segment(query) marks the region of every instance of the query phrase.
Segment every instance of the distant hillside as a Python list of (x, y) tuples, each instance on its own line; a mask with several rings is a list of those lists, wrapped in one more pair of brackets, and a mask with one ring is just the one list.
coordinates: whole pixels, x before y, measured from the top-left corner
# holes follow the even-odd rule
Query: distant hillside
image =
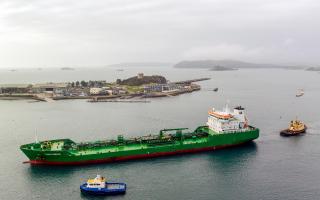
[(157, 75), (152, 75), (154, 76), (144, 76), (140, 77), (136, 76), (126, 79), (123, 80), (119, 79), (117, 80), (117, 84), (123, 85), (136, 86), (141, 86), (139, 85), (154, 83), (163, 84), (167, 83), (167, 81), (165, 77)]
[(259, 64), (246, 62), (233, 60), (196, 60), (194, 61), (182, 61), (174, 65), (175, 68), (214, 68), (218, 66), (223, 67), (226, 69), (231, 68), (231, 69), (248, 68), (299, 68), (301, 67), (291, 66), (274, 65), (270, 64)]
[(210, 71), (228, 71), (239, 70), (236, 68), (226, 67), (222, 66), (215, 66), (211, 68), (210, 67)]
[(63, 70), (76, 70), (74, 68), (70, 67), (63, 67), (59, 69)]
[(134, 62), (130, 63), (120, 63), (108, 65), (108, 67), (118, 67), (122, 68), (127, 67), (158, 67), (171, 66), (173, 65), (169, 63), (159, 62)]
[(305, 70), (307, 71), (320, 71), (320, 67), (310, 67)]

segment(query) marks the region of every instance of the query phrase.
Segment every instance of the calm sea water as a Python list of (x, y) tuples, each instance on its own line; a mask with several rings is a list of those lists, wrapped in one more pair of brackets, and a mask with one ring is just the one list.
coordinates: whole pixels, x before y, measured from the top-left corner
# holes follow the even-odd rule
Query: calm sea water
[[(0, 70), (0, 83), (18, 83), (85, 80), (104, 80), (113, 81), (117, 78), (124, 78), (142, 72), (146, 74), (162, 74), (172, 81), (204, 77), (209, 77), (213, 79), (200, 83), (203, 89), (201, 91), (170, 98), (153, 99), (151, 103), (104, 103), (90, 104), (83, 100), (59, 101), (52, 103), (32, 103), (28, 100), (12, 101), (0, 101), (0, 199), (13, 199), (20, 200), (39, 199), (66, 200), (84, 199), (220, 199), (256, 200), (261, 199), (285, 199), (296, 200), (311, 199), (318, 200), (320, 196), (320, 74), (313, 72), (286, 70), (244, 70), (225, 72), (212, 72), (204, 70), (188, 70), (165, 68), (130, 68), (120, 72), (113, 69), (79, 69), (72, 71), (63, 71), (56, 69), (6, 71)], [(34, 141), (35, 129), (40, 140), (59, 138), (70, 138), (76, 141), (84, 141), (115, 137), (119, 134), (131, 136), (154, 133), (163, 128), (186, 127), (193, 129), (206, 122), (207, 110), (211, 107), (221, 108), (228, 100), (232, 106), (240, 104), (246, 108), (251, 123), (261, 129), (261, 137), (249, 145), (212, 152), (109, 164), (71, 167), (33, 167), (21, 162), (28, 160), (19, 150), (19, 145)], [(79, 185), (89, 177), (94, 177), (98, 172), (113, 181), (122, 181), (128, 184), (127, 195), (112, 197), (88, 197), (80, 194)], [(289, 121), (297, 116), (309, 126), (308, 134), (293, 138), (281, 138), (278, 131), (287, 127)], [(298, 88), (305, 88), (305, 96), (296, 99), (295, 94)], [(209, 90), (219, 86), (219, 91), (216, 93)]]

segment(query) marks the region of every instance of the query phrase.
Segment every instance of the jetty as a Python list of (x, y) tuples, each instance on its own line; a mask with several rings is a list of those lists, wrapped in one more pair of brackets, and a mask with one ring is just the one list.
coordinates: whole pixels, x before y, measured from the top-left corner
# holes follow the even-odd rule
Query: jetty
[(200, 78), (198, 79), (185, 80), (183, 81), (172, 82), (170, 83), (179, 84), (190, 84), (194, 82), (197, 82), (209, 80), (212, 78)]
[(55, 100), (51, 97), (47, 96), (46, 94), (40, 93), (38, 94), (33, 95), (35, 100), (49, 102), (54, 102)]

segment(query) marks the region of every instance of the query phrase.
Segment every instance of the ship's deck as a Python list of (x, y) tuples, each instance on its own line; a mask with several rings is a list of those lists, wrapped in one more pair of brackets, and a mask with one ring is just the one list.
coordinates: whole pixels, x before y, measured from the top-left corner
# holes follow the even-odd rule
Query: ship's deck
[[(102, 153), (100, 154), (109, 153), (123, 151), (139, 150), (144, 149), (155, 147), (157, 146), (151, 146), (147, 144), (141, 144), (137, 143), (139, 144), (134, 144), (119, 146), (111, 146), (99, 147), (90, 149), (80, 150), (76, 150), (70, 151), (75, 155), (88, 155), (97, 154)], [(203, 137), (205, 138), (196, 138), (188, 139), (184, 140), (182, 144), (191, 144), (204, 143), (208, 141), (207, 137)], [(174, 143), (164, 144), (158, 145), (161, 146), (168, 146), (181, 145), (180, 141), (175, 141)]]

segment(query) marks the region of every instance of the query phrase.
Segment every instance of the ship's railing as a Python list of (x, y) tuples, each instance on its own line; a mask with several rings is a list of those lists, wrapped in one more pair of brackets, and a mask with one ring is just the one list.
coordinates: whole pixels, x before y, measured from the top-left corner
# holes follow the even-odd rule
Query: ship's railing
[(256, 128), (251, 126), (248, 127), (244, 129), (231, 130), (219, 132), (218, 134), (229, 134), (230, 133), (231, 134), (244, 132), (256, 130)]
[(188, 130), (188, 128), (173, 128), (171, 129), (164, 129), (160, 130), (160, 132), (164, 132), (173, 131), (177, 131)]

